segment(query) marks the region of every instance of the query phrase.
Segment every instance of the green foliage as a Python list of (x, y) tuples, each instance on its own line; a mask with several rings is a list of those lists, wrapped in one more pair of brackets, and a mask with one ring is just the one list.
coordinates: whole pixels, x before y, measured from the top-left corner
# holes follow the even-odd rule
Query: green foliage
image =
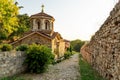
[(16, 27), (18, 23), (17, 22), (17, 17), (16, 17), (18, 13), (19, 8), (14, 4), (14, 0), (0, 0), (0, 40), (2, 40), (8, 37), (12, 32), (16, 30), (17, 27)]
[(72, 52), (72, 48), (71, 45), (68, 49), (67, 47), (67, 51), (68, 51)]
[(3, 51), (8, 51), (12, 50), (12, 46), (9, 44), (3, 44), (0, 46), (0, 50)]
[(20, 77), (5, 77), (1, 79), (0, 80), (26, 80), (24, 78)]
[(25, 32), (27, 32), (30, 28), (30, 20), (28, 15), (26, 14), (22, 14), (24, 15), (19, 15), (17, 16), (18, 20), (18, 23), (17, 30), (12, 33), (9, 37), (12, 41), (15, 36), (17, 37), (21, 37), (21, 35)]
[(65, 60), (66, 59), (70, 58), (70, 56), (74, 54), (72, 50), (72, 49), (71, 45), (68, 49), (67, 47), (67, 50), (64, 55)]
[(0, 39), (3, 40), (7, 39), (7, 34), (2, 32), (1, 30), (0, 33)]
[(15, 49), (18, 51), (26, 51), (28, 49), (28, 45), (27, 44), (23, 44), (19, 46)]
[(54, 58), (53, 54), (51, 53), (51, 49), (46, 46), (42, 45), (38, 45), (34, 44), (33, 45), (29, 45), (31, 46), (27, 49), (26, 53), (27, 55), (26, 61), (25, 59), (25, 64), (27, 64), (28, 68), (27, 67), (28, 71), (28, 72), (37, 73), (41, 73), (45, 71), (50, 63), (52, 63), (52, 62)]
[(68, 51), (66, 51), (64, 55), (64, 58), (67, 59), (72, 55), (72, 52)]
[(80, 53), (80, 58), (79, 62), (80, 68), (81, 80), (106, 80), (104, 79), (92, 68), (90, 64), (88, 64), (82, 57)]
[(79, 52), (80, 52), (81, 47), (84, 45), (85, 41), (82, 41), (78, 39), (76, 40), (71, 41), (71, 45), (74, 51)]

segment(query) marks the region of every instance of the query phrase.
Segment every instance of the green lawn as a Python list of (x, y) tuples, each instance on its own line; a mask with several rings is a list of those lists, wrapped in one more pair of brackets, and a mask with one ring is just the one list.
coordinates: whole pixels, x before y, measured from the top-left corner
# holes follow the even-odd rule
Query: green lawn
[(79, 62), (80, 68), (81, 80), (106, 80), (102, 78), (96, 71), (92, 69), (91, 65), (89, 64), (84, 60), (83, 59), (80, 53), (80, 61)]

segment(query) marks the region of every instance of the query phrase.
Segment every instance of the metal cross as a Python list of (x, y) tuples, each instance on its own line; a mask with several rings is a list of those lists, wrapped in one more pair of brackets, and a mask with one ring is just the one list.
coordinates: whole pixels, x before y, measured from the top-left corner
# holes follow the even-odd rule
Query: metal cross
[(44, 5), (40, 6), (42, 7), (42, 11), (41, 11), (43, 14), (44, 10)]

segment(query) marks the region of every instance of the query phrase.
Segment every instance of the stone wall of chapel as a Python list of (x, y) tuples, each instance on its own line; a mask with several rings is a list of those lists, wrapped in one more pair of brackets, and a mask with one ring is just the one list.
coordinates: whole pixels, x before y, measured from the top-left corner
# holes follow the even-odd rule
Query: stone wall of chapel
[(52, 52), (55, 54), (56, 58), (56, 59), (60, 57), (64, 56), (65, 48), (65, 43), (61, 38), (60, 41), (57, 37), (53, 39), (52, 42)]
[(65, 42), (62, 40), (60, 40), (59, 45), (59, 55), (60, 57), (64, 56), (65, 50)]
[(50, 47), (51, 49), (51, 40), (47, 38), (43, 37), (38, 34), (34, 34), (30, 36), (25, 38), (13, 45), (14, 46), (18, 46), (22, 44), (31, 44), (36, 43), (37, 44), (46, 45)]

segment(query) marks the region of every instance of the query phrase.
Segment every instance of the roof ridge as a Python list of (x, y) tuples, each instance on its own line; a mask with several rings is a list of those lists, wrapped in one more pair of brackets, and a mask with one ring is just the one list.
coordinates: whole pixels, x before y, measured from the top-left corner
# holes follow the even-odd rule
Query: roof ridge
[(54, 17), (48, 14), (43, 12), (38, 12), (40, 13), (37, 13), (30, 16), (44, 16), (53, 18)]

